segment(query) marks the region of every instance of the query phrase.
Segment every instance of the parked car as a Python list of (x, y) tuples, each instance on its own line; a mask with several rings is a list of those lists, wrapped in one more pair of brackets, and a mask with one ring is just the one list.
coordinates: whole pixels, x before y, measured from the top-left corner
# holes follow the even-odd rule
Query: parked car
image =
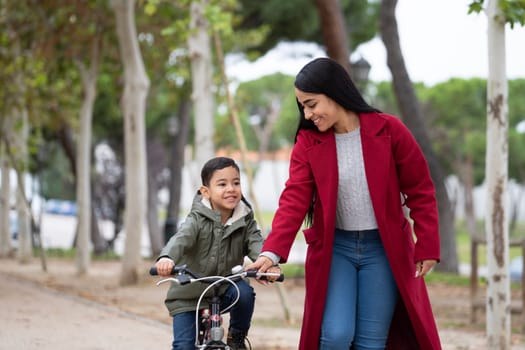
[(19, 246), (18, 245), (18, 223), (16, 211), (12, 210), (11, 210), (9, 214), (10, 225), (10, 229), (9, 230), (11, 238), (12, 244), (15, 247)]
[(45, 212), (47, 213), (59, 215), (69, 215), (73, 216), (77, 215), (77, 210), (76, 203), (72, 201), (66, 200), (50, 199), (45, 202)]

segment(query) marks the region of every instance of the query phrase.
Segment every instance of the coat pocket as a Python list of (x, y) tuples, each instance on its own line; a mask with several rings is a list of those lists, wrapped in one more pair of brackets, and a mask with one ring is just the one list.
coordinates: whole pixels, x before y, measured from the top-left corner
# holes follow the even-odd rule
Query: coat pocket
[(320, 235), (315, 228), (311, 227), (313, 228), (304, 229), (303, 232), (305, 238), (305, 242), (309, 245), (314, 244), (320, 240)]

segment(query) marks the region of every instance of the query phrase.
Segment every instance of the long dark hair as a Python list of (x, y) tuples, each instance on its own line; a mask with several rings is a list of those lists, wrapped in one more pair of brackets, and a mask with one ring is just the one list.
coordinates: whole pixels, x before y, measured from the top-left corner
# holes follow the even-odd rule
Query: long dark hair
[[(330, 98), (347, 110), (353, 111), (357, 113), (364, 112), (378, 112), (378, 110), (370, 106), (364, 99), (352, 80), (345, 68), (335, 61), (329, 58), (324, 57), (312, 60), (303, 67), (297, 75), (294, 84), (296, 88), (306, 93), (323, 94)], [(297, 135), (301, 129), (307, 129), (318, 130), (312, 121), (305, 118), (304, 109), (297, 99), (297, 105), (300, 113), (298, 125), (295, 136), (295, 143), (297, 140)], [(313, 225), (313, 214), (316, 197), (314, 193), (306, 219), (307, 226)]]
[[(357, 113), (364, 112), (378, 112), (378, 110), (370, 106), (364, 99), (352, 80), (345, 68), (332, 59), (323, 57), (312, 60), (303, 67), (297, 75), (294, 84), (296, 88), (306, 93), (323, 94), (330, 98), (347, 110), (353, 111)], [(311, 120), (306, 119), (302, 105), (297, 101), (298, 108), (300, 113), (295, 139), (300, 129), (317, 129)]]

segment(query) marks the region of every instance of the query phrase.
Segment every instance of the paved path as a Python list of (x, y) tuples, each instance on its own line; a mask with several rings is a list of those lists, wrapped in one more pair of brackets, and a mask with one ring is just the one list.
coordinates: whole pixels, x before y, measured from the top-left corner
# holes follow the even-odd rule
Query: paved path
[[(171, 342), (171, 327), (167, 324), (120, 310), (116, 307), (108, 306), (67, 293), (48, 288), (39, 283), (4, 273), (0, 271), (0, 350), (58, 350), (64, 349), (87, 350), (121, 350), (168, 349)], [(256, 346), (253, 350), (268, 349), (292, 350), (296, 349), (300, 330), (296, 327), (272, 327), (261, 319), (250, 331), (250, 338)], [(481, 334), (468, 333), (449, 329), (440, 329), (443, 350), (486, 350), (485, 337)], [(525, 344), (516, 344), (511, 347), (512, 350), (525, 350)], [(265, 314), (263, 304), (257, 307), (261, 316)], [(270, 293), (275, 298), (270, 305), (278, 305), (276, 293)], [(295, 314), (300, 315), (300, 310), (291, 310)]]
[(54, 350), (65, 349), (88, 350), (109, 349), (113, 350), (148, 349), (161, 349), (171, 342), (171, 328), (165, 324), (125, 313), (116, 309), (80, 298), (60, 293), (37, 284), (1, 274), (0, 293), (0, 350), (7, 350)]

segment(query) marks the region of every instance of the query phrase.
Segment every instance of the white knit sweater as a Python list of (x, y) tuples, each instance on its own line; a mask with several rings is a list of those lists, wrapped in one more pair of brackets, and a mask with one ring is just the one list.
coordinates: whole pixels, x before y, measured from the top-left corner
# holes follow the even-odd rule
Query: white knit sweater
[(362, 230), (377, 229), (377, 224), (371, 201), (368, 185), (365, 173), (360, 132), (359, 128), (348, 133), (340, 134), (335, 134), (336, 139), (338, 166), (339, 178), (336, 217), (336, 228), (347, 230)]

